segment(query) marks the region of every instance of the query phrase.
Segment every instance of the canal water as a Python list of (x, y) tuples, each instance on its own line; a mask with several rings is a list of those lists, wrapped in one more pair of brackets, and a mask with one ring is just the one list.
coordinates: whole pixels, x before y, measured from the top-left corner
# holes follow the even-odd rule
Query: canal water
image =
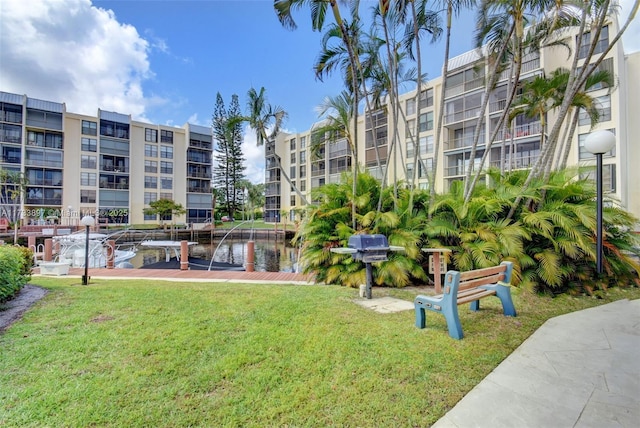
[[(267, 240), (256, 239), (254, 243), (255, 251), (255, 271), (272, 272), (296, 272), (299, 253), (298, 248), (291, 246), (287, 241)], [(202, 243), (190, 246), (190, 256), (210, 261), (215, 251), (214, 261), (245, 265), (247, 257), (247, 239), (241, 239), (235, 240), (228, 238), (222, 242)], [(165, 260), (165, 249), (147, 248), (138, 245), (136, 256), (130, 261), (135, 268)]]

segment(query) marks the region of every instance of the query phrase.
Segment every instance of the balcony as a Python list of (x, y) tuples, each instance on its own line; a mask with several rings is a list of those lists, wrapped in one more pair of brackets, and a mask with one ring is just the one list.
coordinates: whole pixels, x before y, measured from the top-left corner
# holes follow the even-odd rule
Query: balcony
[[(504, 160), (503, 168), (506, 170), (521, 169), (527, 169), (533, 166), (540, 156), (539, 153), (521, 156), (521, 155), (516, 154), (516, 159), (512, 159), (510, 163), (508, 158)], [(501, 168), (502, 161), (498, 159), (490, 162), (490, 166), (496, 168)]]
[[(471, 147), (473, 144), (473, 135), (455, 138), (444, 143), (444, 151)], [(478, 146), (481, 146), (485, 144), (485, 138), (484, 131), (482, 131), (479, 138), (478, 142)]]
[(503, 111), (506, 106), (506, 99), (501, 99), (503, 100), (494, 101), (489, 104), (489, 112), (492, 113), (496, 112)]
[(446, 114), (444, 120), (446, 126), (452, 123), (470, 119), (476, 119), (480, 113), (480, 107), (475, 107), (473, 108), (457, 112)]
[(495, 141), (509, 140), (513, 137), (514, 139), (537, 135), (541, 134), (541, 125), (539, 121), (535, 121), (537, 122), (533, 122), (521, 125), (517, 125), (513, 130), (506, 130), (508, 131), (500, 130), (496, 136)]

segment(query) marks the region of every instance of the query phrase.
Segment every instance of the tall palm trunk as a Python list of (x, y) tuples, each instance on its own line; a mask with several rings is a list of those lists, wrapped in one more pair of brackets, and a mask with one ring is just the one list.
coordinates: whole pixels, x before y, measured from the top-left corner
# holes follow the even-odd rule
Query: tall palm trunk
[[(442, 135), (442, 129), (445, 106), (446, 85), (448, 70), (448, 64), (450, 52), (450, 44), (453, 10), (452, 0), (447, 0), (447, 12), (446, 17), (447, 21), (446, 28), (445, 45), (441, 87), (439, 104), (439, 108), (434, 145), (434, 154), (433, 167), (431, 176), (430, 197), (430, 205), (434, 204), (436, 195), (435, 190), (435, 185), (438, 167), (438, 161)], [(429, 218), (431, 218), (431, 213), (429, 213)]]

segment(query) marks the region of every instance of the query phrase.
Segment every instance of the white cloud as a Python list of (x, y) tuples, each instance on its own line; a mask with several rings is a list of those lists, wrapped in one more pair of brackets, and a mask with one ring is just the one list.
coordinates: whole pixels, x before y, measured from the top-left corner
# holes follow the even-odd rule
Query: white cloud
[[(47, 1), (43, 0), (3, 0), (0, 24), (0, 63), (2, 67), (2, 90), (22, 94), (41, 99), (65, 102), (69, 111), (95, 115), (98, 108), (130, 114), (136, 119), (143, 119), (147, 102), (142, 89), (143, 81), (153, 76), (148, 59), (149, 43), (139, 35), (135, 27), (119, 23), (112, 11), (94, 7), (90, 0)], [(150, 102), (159, 103), (163, 101), (155, 99)]]
[(262, 183), (264, 182), (265, 172), (265, 157), (264, 146), (257, 146), (257, 141), (255, 131), (247, 125), (244, 130), (244, 134), (242, 146), (242, 152), (246, 160), (245, 164), (246, 166), (245, 175), (248, 180), (255, 184)]
[[(636, 15), (635, 19), (630, 24), (623, 35), (622, 40), (625, 53), (631, 53), (640, 51), (640, 18)], [(628, 18), (632, 7), (635, 0), (620, 0), (621, 10), (619, 16), (619, 25), (622, 26)]]

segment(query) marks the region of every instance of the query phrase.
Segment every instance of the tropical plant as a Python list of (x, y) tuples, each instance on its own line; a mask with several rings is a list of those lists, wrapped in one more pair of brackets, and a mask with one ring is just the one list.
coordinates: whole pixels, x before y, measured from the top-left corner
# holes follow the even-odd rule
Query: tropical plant
[(244, 179), (244, 159), (242, 154), (241, 147), (243, 137), (241, 124), (244, 118), (241, 114), (237, 95), (233, 94), (228, 112), (225, 108), (224, 102), (220, 93), (218, 92), (212, 122), (212, 126), (215, 143), (214, 152), (213, 185), (220, 190), (223, 197), (223, 203), (229, 217), (233, 218), (238, 207), (241, 189), (241, 184)]
[(22, 247), (4, 245), (0, 247), (0, 303), (4, 302), (12, 297), (26, 284), (30, 277), (30, 267), (32, 266), (33, 254), (29, 249), (21, 249)]
[(17, 244), (18, 236), (19, 223), (21, 219), (21, 212), (23, 199), (27, 189), (29, 182), (27, 177), (23, 172), (0, 168), (0, 217), (6, 217), (14, 226), (14, 244)]
[[(477, 186), (470, 201), (465, 204), (462, 196), (461, 183), (455, 183), (449, 193), (438, 197), (435, 204), (430, 207), (432, 217), (426, 231), (429, 246), (449, 248), (453, 251), (452, 262), (453, 268), (462, 271), (494, 265), (504, 259), (516, 262), (516, 283), (527, 289), (552, 293), (592, 291), (604, 286), (595, 281), (595, 234), (596, 226), (593, 184), (587, 180), (577, 180), (577, 170), (554, 171), (548, 183), (543, 183), (541, 179), (522, 194), (522, 185), (527, 178), (527, 171), (517, 171), (503, 175), (495, 168), (488, 171), (490, 185)], [(621, 283), (638, 283), (639, 264), (631, 256), (640, 252), (637, 247), (639, 240), (632, 231), (636, 220), (619, 208), (609, 207), (605, 211), (605, 228), (608, 232), (605, 241), (605, 269)], [(522, 197), (529, 202), (520, 206), (511, 221), (505, 216), (517, 197)]]
[[(390, 211), (394, 204), (390, 189), (385, 190), (383, 213), (378, 213), (376, 205), (381, 191), (379, 182), (368, 173), (362, 172), (357, 176), (356, 195), (352, 195), (351, 175), (343, 174), (341, 182), (328, 184), (312, 191), (313, 199), (319, 201), (317, 206), (310, 210), (294, 240), (302, 243), (302, 256), (301, 263), (307, 273), (314, 272), (317, 282), (338, 283), (346, 286), (355, 287), (365, 283), (365, 266), (348, 255), (331, 252), (331, 248), (346, 247), (350, 236), (356, 233), (372, 234), (377, 233), (384, 234), (391, 245), (404, 247), (406, 251), (390, 253), (388, 261), (374, 264), (374, 282), (379, 285), (402, 287), (418, 281), (426, 281), (426, 276), (420, 262), (421, 258), (420, 247), (424, 216), (417, 212), (412, 215), (406, 209), (409, 191), (402, 192), (402, 216)], [(350, 228), (351, 204), (356, 206), (357, 229)]]
[(159, 200), (149, 202), (149, 207), (143, 209), (144, 215), (155, 215), (159, 216), (162, 224), (164, 226), (164, 221), (170, 218), (172, 226), (175, 222), (175, 216), (184, 214), (186, 210), (181, 204), (169, 199), (157, 199)]
[[(247, 103), (248, 115), (241, 119), (248, 121), (251, 128), (255, 130), (257, 145), (261, 146), (269, 141), (273, 141), (280, 131), (282, 125), (287, 116), (286, 111), (280, 107), (269, 104), (266, 95), (266, 89), (262, 86), (258, 92), (252, 87), (247, 94)], [(277, 154), (273, 153), (270, 157), (274, 160), (282, 175), (290, 186), (302, 200), (304, 205), (309, 205), (305, 196), (290, 178), (282, 166), (280, 158)]]

